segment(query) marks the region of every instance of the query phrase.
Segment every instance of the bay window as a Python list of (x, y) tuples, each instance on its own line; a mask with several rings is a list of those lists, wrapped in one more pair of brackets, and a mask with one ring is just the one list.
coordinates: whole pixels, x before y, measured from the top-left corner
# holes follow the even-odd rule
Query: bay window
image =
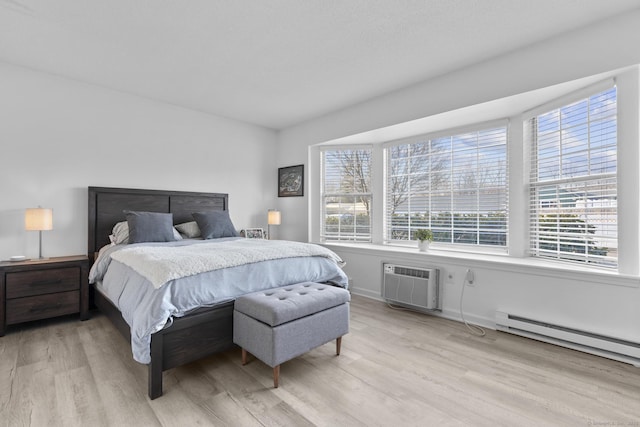
[[(464, 259), (484, 259), (488, 255), (508, 255), (512, 262), (528, 264), (527, 257), (575, 265), (569, 268), (593, 267), (627, 275), (638, 275), (640, 194), (638, 132), (640, 72), (634, 69), (610, 79), (575, 89), (528, 111), (513, 111), (509, 118), (427, 133), (427, 129), (438, 129), (436, 119), (425, 120), (424, 133), (398, 139), (387, 138), (397, 126), (381, 132), (366, 132), (316, 146), (321, 166), (317, 178), (321, 183), (314, 207), (315, 238), (323, 242), (353, 242), (395, 246), (390, 253), (402, 252), (401, 246), (415, 248), (416, 230), (431, 229), (434, 240), (431, 249), (465, 252)], [(550, 263), (535, 261), (532, 265), (552, 267)], [(414, 130), (414, 122), (405, 129)]]

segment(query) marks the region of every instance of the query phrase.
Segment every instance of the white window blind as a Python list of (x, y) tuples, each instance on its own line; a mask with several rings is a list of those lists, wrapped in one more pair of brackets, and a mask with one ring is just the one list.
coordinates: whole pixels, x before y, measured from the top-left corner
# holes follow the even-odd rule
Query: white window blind
[(346, 241), (371, 242), (371, 205), (372, 201), (371, 186), (371, 148), (334, 148), (324, 150), (321, 157), (322, 165), (321, 191), (322, 193), (321, 238), (326, 241)]
[(386, 147), (387, 168), (386, 173), (386, 239), (389, 243), (412, 239), (416, 229), (427, 228), (432, 230), (435, 242), (506, 247), (508, 216), (507, 147), (507, 126), (503, 125), (446, 136), (416, 138), (414, 142)]
[(525, 122), (525, 134), (531, 146), (530, 201), (530, 231), (531, 255), (609, 267), (617, 267), (617, 94), (615, 86), (554, 109), (536, 115)]

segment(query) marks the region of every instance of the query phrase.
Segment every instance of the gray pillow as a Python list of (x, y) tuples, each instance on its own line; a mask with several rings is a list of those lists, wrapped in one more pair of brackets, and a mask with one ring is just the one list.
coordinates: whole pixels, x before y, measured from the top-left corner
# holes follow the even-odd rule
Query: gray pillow
[(129, 231), (129, 243), (156, 242), (167, 242), (176, 240), (174, 236), (173, 227), (173, 215), (170, 213), (144, 212), (140, 211), (125, 211), (125, 216), (127, 220)]
[[(129, 229), (127, 221), (123, 221), (116, 224), (113, 229), (112, 233), (109, 237), (112, 244), (129, 244)], [(183, 237), (174, 226), (173, 233), (174, 240), (182, 240)]]
[(193, 213), (192, 215), (197, 223), (198, 226), (204, 239), (209, 239), (227, 237), (238, 237), (239, 235), (232, 222), (227, 211), (211, 211), (207, 212)]

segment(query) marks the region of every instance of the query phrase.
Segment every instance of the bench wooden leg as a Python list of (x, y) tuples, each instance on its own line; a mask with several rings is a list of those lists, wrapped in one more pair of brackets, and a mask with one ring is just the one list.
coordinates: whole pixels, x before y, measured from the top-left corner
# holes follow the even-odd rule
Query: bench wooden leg
[(280, 365), (278, 365), (273, 368), (273, 372), (274, 388), (278, 388), (279, 384), (279, 377), (280, 369)]
[(247, 352), (243, 347), (242, 349), (242, 356), (241, 363), (243, 366), (246, 365), (247, 361)]
[(341, 347), (341, 345), (342, 337), (338, 337), (336, 340), (336, 355), (340, 355)]

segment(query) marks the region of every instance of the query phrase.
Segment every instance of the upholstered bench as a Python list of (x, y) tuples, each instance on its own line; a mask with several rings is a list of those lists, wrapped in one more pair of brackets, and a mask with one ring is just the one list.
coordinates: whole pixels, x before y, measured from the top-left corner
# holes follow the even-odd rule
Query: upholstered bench
[(242, 348), (242, 365), (247, 364), (247, 351), (273, 368), (274, 387), (278, 388), (280, 364), (305, 353), (336, 338), (336, 353), (340, 355), (341, 337), (349, 331), (349, 307), (350, 295), (347, 290), (329, 285), (310, 282), (297, 284), (244, 295), (237, 298), (234, 307), (234, 321), (233, 341)]

